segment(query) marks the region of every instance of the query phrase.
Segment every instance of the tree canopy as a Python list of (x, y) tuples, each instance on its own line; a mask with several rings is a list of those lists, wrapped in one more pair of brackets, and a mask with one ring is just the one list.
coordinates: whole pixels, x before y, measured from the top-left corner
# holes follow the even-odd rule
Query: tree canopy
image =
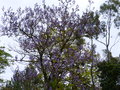
[[(60, 0), (58, 6), (52, 5), (54, 6), (48, 6), (44, 2), (42, 6), (35, 4), (34, 8), (26, 7), (23, 11), (20, 7), (17, 11), (14, 11), (10, 8), (5, 11), (3, 9), (4, 14), (2, 17), (2, 23), (3, 23), (1, 31), (2, 35), (5, 35), (9, 37), (15, 37), (18, 42), (21, 49), (20, 54), (25, 56), (19, 61), (29, 62), (29, 64), (23, 71), (15, 70), (14, 74), (10, 81), (7, 82), (5, 87), (2, 88), (2, 90), (17, 90), (15, 89), (24, 90), (65, 90), (98, 90), (102, 87), (103, 90), (110, 89), (110, 90), (117, 89), (119, 85), (119, 68), (116, 66), (119, 66), (119, 60), (112, 56), (110, 50), (109, 45), (110, 47), (111, 25), (112, 21), (115, 21), (115, 26), (118, 19), (117, 19), (119, 11), (119, 1), (113, 0), (109, 0), (104, 3), (100, 8), (100, 12), (87, 9), (81, 16), (78, 5), (76, 5), (74, 0)], [(94, 40), (98, 41), (106, 46), (106, 56), (105, 61), (101, 62), (100, 54), (97, 53), (96, 48), (97, 45), (94, 44)], [(100, 34), (104, 36), (106, 42), (99, 41)], [(107, 16), (107, 19), (100, 20), (100, 16)], [(90, 39), (90, 43), (86, 42), (86, 38)], [(10, 55), (4, 52), (4, 55), (10, 56)], [(29, 60), (24, 60), (25, 57)], [(109, 83), (112, 79), (113, 82)]]

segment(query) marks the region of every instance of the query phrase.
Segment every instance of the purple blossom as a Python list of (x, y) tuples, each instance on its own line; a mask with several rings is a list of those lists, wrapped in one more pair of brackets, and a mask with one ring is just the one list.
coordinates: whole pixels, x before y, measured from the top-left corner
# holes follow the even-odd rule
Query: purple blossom
[[(51, 77), (51, 81), (55, 79), (53, 78), (59, 79), (64, 81), (67, 74), (70, 73), (69, 77), (75, 82), (80, 84), (82, 83), (80, 79), (80, 72), (78, 75), (78, 72), (84, 68), (81, 69), (80, 66), (82, 66), (81, 63), (88, 62), (91, 58), (89, 48), (84, 45), (79, 39), (83, 40), (83, 37), (86, 35), (92, 36), (92, 37), (100, 33), (100, 30), (96, 31), (96, 27), (99, 26), (99, 21), (97, 22), (93, 22), (90, 15), (95, 16), (92, 12), (84, 13), (82, 17), (80, 17), (78, 7), (77, 7), (70, 12), (69, 11), (67, 4), (66, 5), (62, 3), (62, 7), (60, 6), (52, 6), (54, 7), (46, 6), (40, 7), (37, 3), (34, 8), (26, 8), (23, 11), (19, 9), (16, 14), (12, 12), (14, 11), (9, 10), (9, 12), (5, 12), (5, 15), (3, 19), (3, 23), (4, 23), (2, 32), (6, 35), (14, 36), (19, 39), (18, 40), (21, 48), (24, 52), (25, 55), (28, 55), (30, 60), (35, 60), (39, 62), (32, 63), (35, 68), (31, 67), (27, 67), (24, 71), (21, 71), (17, 70), (14, 75), (13, 78), (14, 81), (18, 81), (23, 82), (26, 80), (30, 80), (36, 77), (37, 77), (38, 73), (42, 73), (42, 77), (45, 85), (52, 82), (49, 81), (49, 77)], [(76, 42), (80, 42), (80, 45), (77, 45)], [(65, 1), (69, 2), (72, 0), (68, 1), (67, 0)], [(70, 74), (73, 73), (73, 76)]]

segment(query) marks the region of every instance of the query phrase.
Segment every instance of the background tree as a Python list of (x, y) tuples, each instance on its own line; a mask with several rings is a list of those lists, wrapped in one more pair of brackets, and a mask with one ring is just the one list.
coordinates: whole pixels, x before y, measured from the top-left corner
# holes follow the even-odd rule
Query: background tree
[(102, 62), (98, 64), (98, 71), (102, 72), (101, 73), (99, 76), (101, 85), (100, 83), (100, 85), (102, 88), (102, 90), (107, 90), (105, 89), (114, 90), (112, 89), (117, 90), (119, 90), (120, 88), (119, 81), (120, 73), (120, 69), (119, 71), (120, 67), (120, 63), (118, 58), (111, 57), (111, 60), (109, 62), (105, 61)]
[(120, 3), (119, 0), (106, 0), (104, 4), (103, 2), (103, 5), (100, 6), (100, 14), (102, 15), (100, 15), (102, 19), (101, 21), (103, 28), (104, 26), (104, 32), (105, 30), (104, 34), (105, 42), (102, 42), (98, 40), (100, 42), (107, 47), (106, 48), (105, 50), (106, 52), (106, 58), (108, 62), (110, 60), (110, 56), (111, 50), (116, 43), (117, 42), (113, 43), (114, 44), (110, 47), (111, 38), (111, 34), (112, 26), (116, 24), (114, 22), (118, 21), (116, 19), (117, 15), (118, 17), (119, 7)]
[[(4, 71), (6, 67), (10, 65), (9, 60), (9, 58), (13, 57), (9, 54), (10, 53), (5, 52), (4, 47), (0, 47), (0, 73), (1, 75)], [(3, 83), (3, 79), (0, 79), (0, 83), (2, 84)]]
[(99, 77), (100, 79), (101, 86), (103, 90), (109, 89), (110, 90), (119, 90), (119, 83), (118, 85), (119, 77), (118, 79), (119, 75), (119, 59), (112, 57), (112, 53), (111, 55), (112, 52), (110, 51), (115, 44), (117, 43), (115, 42), (110, 48), (111, 36), (111, 29), (112, 31), (111, 26), (112, 28), (113, 24), (118, 27), (119, 19), (118, 20), (119, 15), (118, 17), (120, 3), (119, 0), (107, 0), (100, 8), (100, 13), (102, 13), (105, 20), (104, 19), (105, 27), (105, 39), (106, 39), (105, 43), (101, 42), (102, 43), (106, 46), (106, 48), (105, 53), (107, 58), (106, 59), (107, 61), (100, 62), (98, 65), (98, 69), (101, 73)]

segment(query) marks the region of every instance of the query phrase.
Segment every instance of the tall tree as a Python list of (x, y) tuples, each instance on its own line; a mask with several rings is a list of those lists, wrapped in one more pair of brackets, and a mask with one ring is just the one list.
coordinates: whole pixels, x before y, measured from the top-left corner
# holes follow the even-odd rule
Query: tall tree
[(117, 27), (119, 27), (119, 14), (120, 10), (119, 12), (120, 1), (118, 0), (107, 0), (100, 8), (100, 12), (102, 15), (100, 16), (104, 16), (103, 17), (105, 28), (105, 41), (106, 39), (105, 43), (104, 43), (100, 41), (102, 43), (106, 46), (106, 50), (105, 51), (106, 55), (106, 59), (107, 61), (100, 62), (98, 65), (98, 70), (99, 70), (101, 74), (99, 76), (102, 89), (104, 90), (108, 89), (111, 90), (115, 89), (113, 90), (119, 90), (119, 83), (118, 85), (119, 78), (118, 78), (120, 73), (119, 72), (119, 60), (118, 58), (114, 58), (112, 55), (112, 52), (110, 51), (111, 49), (116, 43), (116, 41), (112, 46), (112, 47), (110, 47), (111, 37), (111, 30), (113, 29), (111, 29), (114, 24)]
[(111, 38), (111, 34), (112, 26), (114, 25), (114, 21), (115, 23), (116, 27), (118, 23), (117, 22), (118, 19), (116, 17), (118, 16), (119, 8), (120, 3), (119, 0), (106, 0), (105, 3), (103, 3), (100, 7), (100, 12), (102, 19), (101, 24), (102, 22), (102, 26), (104, 26), (105, 32), (104, 34), (105, 42), (102, 42), (98, 40), (100, 42), (106, 46), (105, 53), (106, 51), (106, 58), (108, 62), (110, 60), (110, 56), (111, 50), (110, 52), (111, 49), (116, 43), (113, 44), (111, 48), (110, 46)]
[[(71, 89), (76, 90), (74, 89), (79, 89), (90, 85), (85, 85), (86, 83), (84, 82), (89, 82), (86, 77), (81, 75), (81, 73), (84, 73), (86, 68), (84, 69), (85, 65), (91, 61), (91, 55), (90, 50), (86, 44), (85, 43), (84, 37), (88, 36), (89, 37), (96, 36), (100, 33), (101, 33), (100, 29), (95, 29), (98, 28), (100, 24), (98, 20), (99, 17), (95, 16), (93, 12), (88, 12), (84, 13), (82, 17), (80, 17), (79, 12), (79, 8), (78, 6), (74, 7), (71, 7), (75, 4), (74, 1), (70, 0), (64, 2), (61, 0), (59, 6), (54, 6), (50, 7), (43, 4), (42, 8), (40, 5), (36, 4), (33, 9), (31, 8), (25, 8), (25, 10), (18, 9), (17, 12), (12, 11), (11, 7), (8, 11), (4, 11), (4, 15), (2, 19), (3, 21), (3, 26), (2, 31), (4, 35), (13, 36), (14, 36), (18, 39), (19, 43), (24, 55), (29, 57), (29, 61), (36, 67), (40, 74), (41, 72), (43, 76), (44, 86), (42, 87), (46, 90), (52, 89), (53, 90), (60, 88), (61, 83), (65, 85), (66, 82), (71, 85)], [(69, 73), (69, 79), (66, 78)]]

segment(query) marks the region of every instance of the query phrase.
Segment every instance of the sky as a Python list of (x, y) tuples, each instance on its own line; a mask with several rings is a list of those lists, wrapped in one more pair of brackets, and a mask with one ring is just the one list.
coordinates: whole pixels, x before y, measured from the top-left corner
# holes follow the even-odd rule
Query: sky
[[(2, 14), (2, 10), (1, 9), (4, 7), (6, 9), (10, 7), (14, 9), (15, 10), (20, 7), (23, 9), (26, 7), (34, 7), (34, 4), (39, 3), (37, 4), (41, 4), (42, 0), (0, 0), (0, 5), (1, 3), (0, 7), (0, 18)], [(15, 65), (13, 65), (9, 68), (6, 69), (6, 73), (2, 74), (1, 77), (5, 79), (10, 79), (12, 77), (13, 73), (14, 70), (18, 67), (20, 67), (21, 70), (23, 70), (25, 65), (22, 63), (20, 63), (20, 64), (16, 62)], [(5, 46), (8, 50), (9, 46), (16, 46), (15, 40), (14, 42), (12, 39), (13, 38), (1, 37), (0, 38), (0, 46)], [(76, 0), (76, 4), (78, 4), (80, 8), (81, 11), (83, 11), (87, 8), (88, 4), (88, 0)], [(95, 9), (99, 9), (99, 6), (106, 0), (93, 0), (94, 2), (93, 7), (94, 5)], [(119, 50), (119, 46), (120, 44), (118, 44), (114, 47), (113, 51), (112, 51), (114, 56), (119, 55), (119, 53), (118, 53), (120, 49)], [(46, 4), (52, 5), (52, 4), (56, 5), (58, 4), (58, 0), (45, 0), (46, 2)], [(97, 43), (98, 46), (97, 49), (98, 52), (102, 52), (101, 49), (105, 48), (104, 46), (100, 44), (101, 43), (94, 42)], [(12, 55), (16, 55), (16, 54), (15, 52), (11, 52)], [(115, 38), (115, 35), (117, 34), (113, 34), (113, 38)], [(114, 42), (114, 40), (111, 41)], [(116, 33), (118, 32), (117, 30)], [(114, 33), (113, 31), (112, 33)]]

